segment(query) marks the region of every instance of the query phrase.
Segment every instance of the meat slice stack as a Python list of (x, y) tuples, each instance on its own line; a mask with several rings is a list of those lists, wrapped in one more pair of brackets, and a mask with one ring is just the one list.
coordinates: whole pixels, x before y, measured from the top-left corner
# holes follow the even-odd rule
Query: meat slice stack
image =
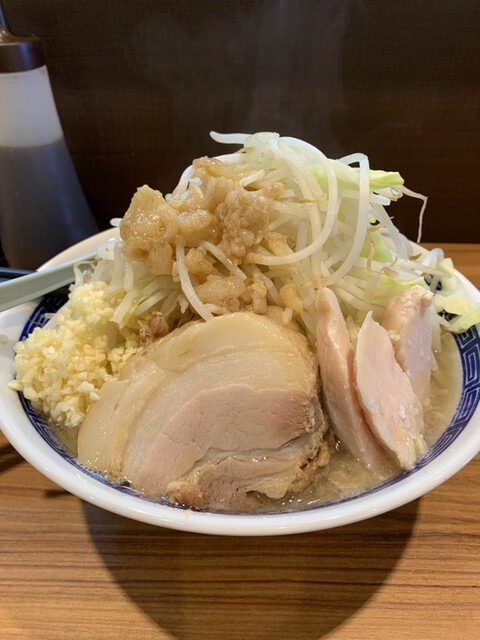
[(252, 491), (273, 498), (282, 498), (288, 491), (298, 492), (312, 481), (316, 468), (328, 462), (328, 453), (324, 438), (325, 426), (318, 398), (318, 365), (303, 336), (278, 325), (270, 319), (247, 312), (239, 312), (204, 322), (191, 323), (149, 346), (130, 360), (118, 380), (107, 382), (102, 388), (99, 401), (92, 406), (79, 432), (78, 455), (80, 463), (117, 481), (126, 480), (147, 496), (168, 499), (185, 505), (233, 512), (244, 510)]
[(335, 294), (328, 287), (319, 292), (317, 307), (318, 312), (317, 343), (318, 356), (321, 373), (323, 393), (329, 417), (339, 439), (350, 451), (359, 460), (369, 469), (381, 465), (383, 453), (380, 446), (366, 421), (357, 393), (354, 365), (354, 351), (343, 315)]
[(370, 312), (364, 321), (353, 346), (337, 298), (331, 290), (324, 289), (319, 293), (318, 304), (317, 348), (324, 395), (327, 412), (336, 435), (349, 451), (368, 468), (379, 467), (386, 455), (395, 460), (401, 468), (410, 469), (428, 450), (423, 436), (424, 424), (422, 401), (428, 392), (430, 377), (431, 344), (432, 338), (430, 313), (431, 293), (420, 286), (415, 286), (391, 300), (387, 308), (382, 326), (374, 321)]

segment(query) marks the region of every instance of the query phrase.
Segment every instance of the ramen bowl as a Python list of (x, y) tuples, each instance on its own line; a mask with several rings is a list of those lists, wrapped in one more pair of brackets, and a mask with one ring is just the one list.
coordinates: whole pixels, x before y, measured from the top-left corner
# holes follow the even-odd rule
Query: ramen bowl
[[(61, 297), (49, 296), (34, 303), (22, 305), (0, 315), (0, 334), (6, 337), (0, 345), (0, 427), (8, 440), (27, 461), (43, 474), (69, 492), (97, 506), (123, 516), (155, 525), (174, 529), (208, 534), (249, 536), (291, 534), (332, 528), (375, 516), (401, 506), (424, 495), (459, 471), (480, 449), (480, 338), (475, 327), (455, 337), (462, 368), (462, 388), (459, 402), (449, 426), (423, 459), (411, 470), (404, 472), (375, 488), (350, 498), (333, 503), (289, 512), (233, 515), (192, 510), (151, 500), (138, 494), (126, 486), (115, 485), (104, 478), (81, 467), (72, 455), (58, 443), (43, 420), (38, 416), (22, 395), (8, 388), (8, 383), (13, 377), (13, 349), (16, 342), (40, 325), (66, 301)], [(56, 257), (45, 266), (52, 266), (92, 252), (102, 243), (116, 236), (116, 231), (109, 230), (74, 246)], [(480, 293), (463, 277), (459, 276), (466, 287), (473, 302), (480, 302)]]

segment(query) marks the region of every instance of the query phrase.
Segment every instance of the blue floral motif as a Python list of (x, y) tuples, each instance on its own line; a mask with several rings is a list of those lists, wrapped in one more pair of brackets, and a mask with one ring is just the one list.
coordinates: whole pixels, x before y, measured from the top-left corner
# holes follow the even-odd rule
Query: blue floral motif
[[(391, 486), (412, 475), (427, 465), (447, 449), (456, 439), (464, 429), (473, 415), (480, 401), (480, 338), (474, 326), (464, 333), (454, 336), (460, 356), (463, 374), (463, 382), (460, 400), (454, 415), (449, 425), (443, 434), (424, 458), (412, 469), (394, 477), (381, 485), (354, 497), (341, 500), (334, 504), (349, 502), (374, 493)], [(74, 457), (56, 440), (48, 426), (34, 411), (29, 401), (19, 394), (21, 404), (29, 420), (39, 434), (55, 452), (59, 454), (62, 458), (84, 473), (100, 482), (121, 492), (132, 495), (149, 502), (158, 502), (145, 497), (129, 487), (112, 483), (108, 481), (101, 475), (90, 471), (80, 466)], [(41, 327), (45, 325), (50, 315), (56, 313), (66, 301), (66, 297), (58, 296), (45, 296), (28, 319), (19, 339), (24, 339), (37, 327)], [(308, 509), (309, 511), (322, 509), (330, 505), (322, 505)], [(173, 507), (183, 508), (169, 504)]]

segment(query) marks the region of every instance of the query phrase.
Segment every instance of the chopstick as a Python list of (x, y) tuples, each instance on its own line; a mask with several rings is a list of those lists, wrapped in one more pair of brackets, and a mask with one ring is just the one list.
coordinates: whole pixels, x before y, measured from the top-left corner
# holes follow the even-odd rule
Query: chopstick
[(0, 268), (0, 277), (6, 278), (6, 281), (0, 283), (0, 312), (59, 289), (61, 287), (71, 284), (74, 280), (74, 266), (79, 263), (92, 260), (97, 255), (93, 253), (76, 259), (64, 264), (50, 268), (44, 271), (33, 272), (17, 269)]

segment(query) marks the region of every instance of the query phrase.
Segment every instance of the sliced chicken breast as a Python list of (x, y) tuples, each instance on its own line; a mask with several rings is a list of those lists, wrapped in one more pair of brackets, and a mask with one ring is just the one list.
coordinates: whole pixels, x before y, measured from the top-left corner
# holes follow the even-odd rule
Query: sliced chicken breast
[(422, 401), (428, 393), (431, 373), (431, 352), (432, 346), (431, 307), (432, 293), (424, 288), (417, 285), (392, 299), (387, 308), (382, 324), (388, 331), (394, 347), (397, 361), (408, 376), (415, 392)]
[(329, 288), (324, 288), (319, 294), (317, 305), (318, 314), (317, 329), (317, 347), (323, 395), (327, 412), (332, 426), (337, 436), (349, 451), (367, 467), (378, 466), (384, 456), (383, 452), (365, 419), (357, 394), (354, 370), (354, 353), (345, 321), (335, 294)]
[(418, 458), (424, 455), (427, 449), (423, 436), (424, 425), (422, 404), (414, 392), (408, 376), (397, 363), (393, 346), (386, 329), (375, 322), (369, 312), (358, 335), (355, 356), (355, 374), (359, 397), (366, 418), (372, 430), (383, 444), (397, 459), (402, 468), (408, 469), (414, 466)]
[[(101, 390), (99, 401), (91, 407), (79, 432), (78, 451), (80, 463), (92, 469), (106, 473), (113, 479), (130, 481), (133, 487), (152, 497), (170, 496), (193, 506), (205, 506), (234, 503), (238, 509), (249, 491), (255, 491), (272, 460), (283, 460), (277, 472), (278, 490), (269, 489), (269, 496), (284, 494), (289, 487), (288, 477), (306, 476), (309, 463), (318, 457), (325, 429), (318, 398), (318, 373), (315, 359), (302, 335), (279, 326), (270, 319), (250, 313), (241, 312), (216, 318), (206, 323), (192, 323), (154, 343), (129, 360), (118, 380), (106, 383)], [(212, 451), (230, 469), (234, 460), (242, 459), (244, 475), (220, 484), (225, 489), (235, 490), (235, 496), (210, 490), (210, 482), (202, 480), (203, 470), (211, 469)], [(304, 437), (306, 444), (300, 457), (296, 448), (289, 457), (284, 447)], [(171, 489), (180, 481), (182, 490)], [(196, 482), (185, 481), (194, 477)]]

